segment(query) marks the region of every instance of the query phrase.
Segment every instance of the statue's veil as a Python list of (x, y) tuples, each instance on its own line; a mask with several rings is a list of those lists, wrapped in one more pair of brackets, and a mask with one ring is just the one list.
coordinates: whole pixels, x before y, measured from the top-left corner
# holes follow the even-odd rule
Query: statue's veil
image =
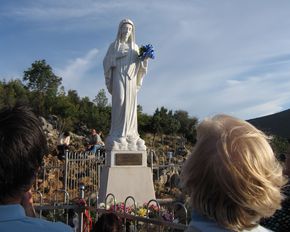
[(130, 47), (133, 48), (135, 44), (135, 27), (133, 22), (129, 19), (124, 19), (120, 22), (119, 26), (116, 40), (115, 41), (115, 49), (118, 49), (120, 41), (121, 35), (121, 29), (124, 24), (128, 24), (132, 25), (132, 31), (130, 37), (129, 36)]

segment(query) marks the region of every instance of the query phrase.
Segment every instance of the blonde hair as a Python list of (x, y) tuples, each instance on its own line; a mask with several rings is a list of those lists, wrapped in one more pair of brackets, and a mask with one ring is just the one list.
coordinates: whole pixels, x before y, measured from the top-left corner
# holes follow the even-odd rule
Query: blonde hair
[(281, 193), (281, 188), (286, 182), (282, 174), (282, 168), (276, 159), (274, 154), (268, 142), (268, 138), (264, 133), (245, 121), (226, 115), (217, 115), (212, 118), (206, 119), (197, 126), (197, 143), (193, 152), (184, 165), (181, 176), (184, 185), (190, 194), (191, 198), (191, 203), (194, 209), (201, 214), (216, 221), (220, 225), (232, 230), (240, 230), (253, 227), (257, 224), (260, 218), (271, 216), (280, 206), (283, 197)]

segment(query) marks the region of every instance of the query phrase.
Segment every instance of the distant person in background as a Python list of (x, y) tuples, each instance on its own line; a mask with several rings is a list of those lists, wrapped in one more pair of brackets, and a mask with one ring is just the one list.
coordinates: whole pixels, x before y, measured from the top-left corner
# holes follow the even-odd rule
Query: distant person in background
[(62, 223), (51, 222), (37, 218), (33, 218), (35, 215), (31, 191), (32, 184), (42, 163), (43, 157), (47, 152), (47, 141), (39, 121), (29, 108), (18, 105), (11, 108), (3, 108), (0, 112), (0, 231), (3, 232), (40, 232), (52, 232), (56, 231), (61, 232), (73, 231), (70, 227)]
[(193, 152), (184, 164), (181, 177), (183, 183), (191, 197), (191, 205), (193, 209), (191, 221), (187, 231), (203, 231), (207, 232), (230, 231), (250, 231), (254, 232), (270, 231), (259, 225), (260, 218), (272, 216), (277, 209), (280, 208), (283, 197), (281, 192), (281, 188), (286, 182), (282, 172), (282, 168), (275, 156), (265, 134), (247, 122), (227, 115), (218, 115), (211, 118), (207, 118), (198, 125), (197, 130), (197, 142)]
[(67, 131), (63, 133), (59, 136), (58, 141), (58, 143), (57, 148), (59, 153), (58, 154), (58, 158), (61, 160), (65, 158), (65, 151), (69, 149), (70, 139), (70, 133)]
[(89, 143), (87, 149), (87, 151), (89, 151), (95, 154), (96, 154), (98, 149), (100, 149), (103, 145), (104, 147), (104, 142), (102, 141), (101, 136), (97, 133), (95, 129), (92, 129), (91, 134), (89, 138)]
[(98, 134), (100, 138), (102, 146), (103, 145), (104, 146), (105, 145), (103, 141), (103, 132), (101, 131), (99, 131)]
[(281, 160), (284, 164), (284, 174), (288, 177), (288, 181), (287, 185), (283, 188), (283, 192), (285, 196), (285, 198), (282, 203), (282, 208), (277, 210), (273, 216), (269, 218), (264, 218), (266, 219), (262, 220), (261, 225), (274, 231), (281, 231), (286, 232), (290, 231), (290, 153), (289, 155), (290, 150), (288, 150), (288, 153), (284, 155), (283, 159)]
[(122, 231), (122, 225), (120, 220), (116, 214), (114, 213), (103, 213), (95, 224), (93, 228), (93, 232), (118, 232)]

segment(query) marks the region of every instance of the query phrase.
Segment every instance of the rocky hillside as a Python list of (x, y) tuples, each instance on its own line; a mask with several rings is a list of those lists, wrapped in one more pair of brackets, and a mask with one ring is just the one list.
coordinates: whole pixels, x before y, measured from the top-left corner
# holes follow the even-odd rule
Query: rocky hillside
[[(151, 153), (153, 156), (153, 177), (157, 198), (185, 199), (180, 188), (180, 181), (179, 176), (182, 165), (186, 158), (192, 148), (186, 141), (184, 138), (177, 136), (170, 136), (160, 135), (154, 136), (151, 134), (147, 134), (142, 137), (145, 141), (148, 148), (148, 163), (151, 167)], [(49, 122), (43, 118), (41, 118), (44, 130), (47, 136), (50, 153), (45, 157), (44, 162), (47, 165), (58, 163), (58, 166), (62, 166), (64, 161), (58, 160), (56, 156), (57, 154), (57, 139), (60, 133), (53, 124), (53, 122)], [(71, 133), (71, 142), (70, 151), (84, 151), (85, 149), (84, 145), (86, 138), (85, 132), (80, 132), (85, 135), (78, 135)], [(56, 178), (54, 173), (48, 173), (46, 182), (49, 183), (51, 192), (53, 192), (57, 187), (55, 186), (61, 187), (61, 181)]]

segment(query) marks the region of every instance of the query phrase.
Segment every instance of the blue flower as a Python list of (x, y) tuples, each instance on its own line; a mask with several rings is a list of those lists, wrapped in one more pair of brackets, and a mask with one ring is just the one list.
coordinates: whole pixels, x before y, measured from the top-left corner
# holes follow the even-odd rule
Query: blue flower
[(148, 45), (142, 46), (140, 47), (139, 52), (139, 57), (140, 57), (142, 61), (146, 58), (150, 58), (153, 59), (155, 58), (153, 46), (150, 44), (146, 44)]

